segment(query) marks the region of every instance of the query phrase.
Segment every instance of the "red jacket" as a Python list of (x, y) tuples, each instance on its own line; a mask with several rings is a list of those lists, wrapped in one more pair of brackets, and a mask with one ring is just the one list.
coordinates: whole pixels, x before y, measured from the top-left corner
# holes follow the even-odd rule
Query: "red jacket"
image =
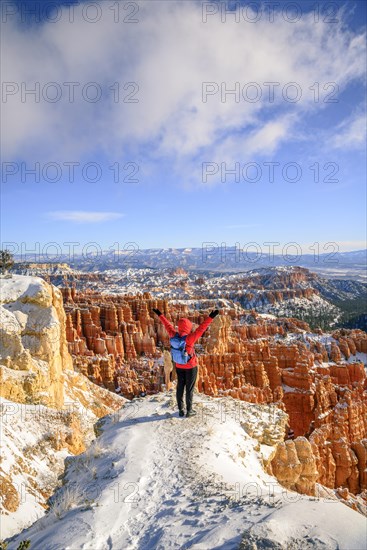
[[(188, 335), (186, 339), (186, 350), (190, 356), (194, 353), (194, 344), (203, 334), (213, 320), (213, 318), (209, 317), (202, 322), (196, 329), (195, 331), (191, 332), (192, 328), (192, 323), (190, 320), (183, 318), (178, 321), (178, 330), (176, 330), (163, 314), (159, 316), (159, 318), (165, 327), (170, 337), (173, 337), (178, 332), (180, 336)], [(195, 354), (189, 361), (187, 364), (176, 364), (177, 368), (189, 369), (195, 367), (197, 364), (197, 358)]]

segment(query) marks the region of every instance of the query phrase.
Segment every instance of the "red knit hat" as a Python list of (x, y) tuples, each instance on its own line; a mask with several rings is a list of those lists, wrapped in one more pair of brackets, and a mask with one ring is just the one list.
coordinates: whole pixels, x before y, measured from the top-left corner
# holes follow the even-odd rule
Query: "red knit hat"
[(188, 319), (184, 318), (180, 318), (178, 322), (178, 331), (180, 335), (181, 337), (190, 333), (192, 329), (192, 322)]

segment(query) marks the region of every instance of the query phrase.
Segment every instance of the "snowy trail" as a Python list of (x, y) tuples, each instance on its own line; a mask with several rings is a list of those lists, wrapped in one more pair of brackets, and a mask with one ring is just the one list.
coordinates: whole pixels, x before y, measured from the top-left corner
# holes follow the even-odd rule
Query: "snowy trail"
[[(134, 501), (128, 509), (121, 508), (121, 512), (111, 529), (111, 539), (119, 548), (121, 544), (134, 548), (208, 548), (200, 545), (200, 539), (218, 524), (223, 525), (229, 518), (225, 511), (225, 503), (226, 497), (214, 483), (214, 479), (198, 469), (198, 458), (210, 448), (204, 444), (208, 429), (215, 415), (210, 411), (189, 419), (179, 418), (177, 412), (172, 414), (173, 401), (158, 397), (156, 401), (151, 402), (150, 411), (144, 406), (144, 414), (150, 412), (151, 416), (138, 417), (126, 423), (125, 430), (130, 430), (133, 425), (136, 431), (133, 436), (129, 435), (129, 441), (126, 448), (127, 461), (124, 470), (124, 478), (128, 480), (140, 480), (132, 497), (127, 499)], [(242, 518), (239, 526), (233, 525), (233, 535), (239, 538), (246, 526)], [(137, 426), (140, 433), (136, 434)], [(146, 433), (149, 425), (149, 434)]]
[[(9, 544), (9, 550), (14, 550), (21, 539), (30, 538), (33, 547), (51, 550), (163, 550), (171, 549), (228, 550), (239, 548), (243, 533), (248, 530), (250, 540), (277, 539), (282, 546), (265, 546), (270, 548), (335, 549), (363, 549), (365, 518), (338, 502), (326, 503), (293, 493), (293, 502), (284, 497), (284, 489), (265, 473), (261, 464), (259, 443), (245, 432), (237, 415), (236, 401), (228, 398), (216, 400), (200, 394), (194, 396), (198, 416), (187, 419), (179, 417), (175, 408), (174, 395), (169, 392), (129, 403), (117, 414), (106, 418), (101, 435), (87, 452), (70, 461), (60, 495), (72, 494), (70, 505), (60, 509), (60, 519), (50, 512)], [(251, 421), (252, 405), (246, 404)], [(320, 515), (324, 514), (323, 525), (318, 525)], [(264, 425), (269, 425), (269, 418), (263, 417)], [(270, 497), (270, 487), (275, 495)]]

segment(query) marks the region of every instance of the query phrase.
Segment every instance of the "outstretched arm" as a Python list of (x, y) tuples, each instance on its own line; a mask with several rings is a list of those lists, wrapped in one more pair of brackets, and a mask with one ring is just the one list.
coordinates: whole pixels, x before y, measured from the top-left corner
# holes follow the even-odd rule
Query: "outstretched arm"
[(203, 334), (212, 322), (215, 316), (219, 314), (219, 310), (215, 310), (210, 313), (210, 314), (207, 319), (204, 320), (190, 336), (190, 341), (192, 338), (192, 343), (195, 343)]
[(168, 319), (157, 309), (153, 309), (154, 312), (158, 315), (160, 320), (166, 329), (170, 337), (172, 337), (176, 334), (176, 330), (175, 329)]

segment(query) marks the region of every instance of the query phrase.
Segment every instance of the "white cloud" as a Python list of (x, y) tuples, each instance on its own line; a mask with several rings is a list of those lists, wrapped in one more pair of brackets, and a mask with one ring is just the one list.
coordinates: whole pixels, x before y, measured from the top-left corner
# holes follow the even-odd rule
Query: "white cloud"
[(115, 212), (106, 212), (84, 211), (54, 211), (47, 213), (47, 217), (53, 220), (65, 221), (79, 223), (95, 223), (114, 220), (121, 218), (125, 215), (124, 214)]
[[(340, 92), (353, 80), (364, 75), (366, 46), (363, 36), (356, 36), (343, 25), (343, 13), (339, 24), (315, 23), (313, 13), (303, 15), (298, 23), (290, 23), (280, 17), (274, 24), (264, 15), (258, 23), (235, 22), (232, 15), (222, 24), (220, 15), (209, 17), (207, 23), (202, 22), (202, 6), (200, 2), (159, 1), (139, 3), (138, 24), (122, 22), (127, 13), (121, 4), (119, 23), (114, 23), (109, 3), (100, 3), (103, 14), (101, 20), (92, 25), (81, 17), (83, 4), (74, 7), (74, 23), (69, 23), (66, 6), (60, 22), (23, 29), (9, 21), (3, 25), (2, 49), (3, 59), (2, 74), (4, 82), (26, 83), (30, 88), (38, 81), (43, 91), (45, 83), (56, 82), (61, 86), (62, 100), (50, 104), (43, 99), (37, 104), (30, 95), (21, 103), (20, 92), (3, 103), (2, 132), (6, 139), (3, 145), (3, 158), (9, 161), (19, 157), (42, 161), (77, 161), (83, 157), (92, 160), (94, 155), (103, 152), (113, 162), (121, 158), (121, 152), (139, 152), (144, 147), (144, 160), (148, 163), (147, 149), (151, 158), (170, 157), (179, 164), (198, 155), (212, 159), (233, 158), (234, 154), (243, 151), (259, 154), (273, 152), (291, 137), (298, 121), (313, 111), (325, 108), (323, 101), (315, 103), (313, 93), (309, 88), (315, 83), (337, 82)], [(238, 104), (230, 94), (222, 103), (220, 91), (202, 102), (202, 82), (214, 82), (231, 90), (239, 81), (241, 91), (248, 82), (256, 82), (263, 93), (255, 104), (244, 100), (241, 94)], [(97, 103), (89, 103), (81, 98), (82, 87), (89, 82), (96, 82), (102, 86), (102, 100)], [(289, 82), (296, 82), (302, 91), (302, 97), (296, 104), (285, 101), (281, 92)], [(122, 89), (126, 81), (139, 84), (138, 103), (128, 103), (122, 99), (133, 89)], [(66, 82), (77, 82), (81, 85), (75, 87), (76, 102), (69, 103)], [(274, 103), (269, 103), (266, 82), (276, 82)], [(110, 85), (120, 82), (120, 101), (115, 103)]]
[(366, 145), (366, 114), (355, 114), (344, 121), (336, 128), (335, 133), (331, 140), (331, 146), (338, 149), (365, 149)]

